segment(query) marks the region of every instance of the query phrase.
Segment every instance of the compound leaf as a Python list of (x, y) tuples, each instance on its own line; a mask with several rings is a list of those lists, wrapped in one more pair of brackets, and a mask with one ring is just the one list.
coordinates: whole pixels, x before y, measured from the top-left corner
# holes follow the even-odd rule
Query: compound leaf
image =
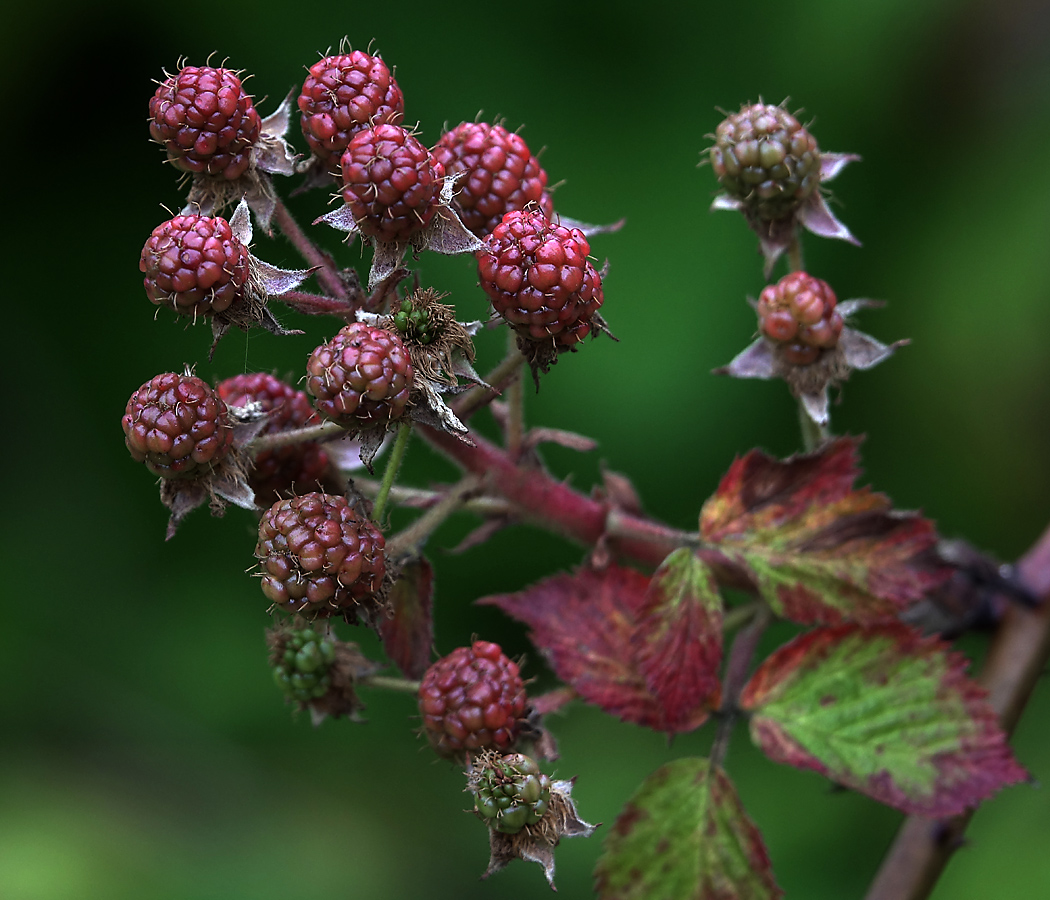
[(905, 812), (939, 818), (961, 813), (1008, 785), (1026, 779), (1026, 773), (1015, 761), (983, 688), (965, 675), (966, 659), (937, 638), (925, 638), (901, 623), (865, 627), (852, 625), (818, 628), (781, 647), (758, 668), (740, 697), (740, 707), (753, 712), (750, 725), (753, 739), (772, 760), (811, 770)]
[(635, 655), (639, 615), (646, 603), (649, 578), (632, 569), (610, 564), (602, 570), (584, 569), (572, 575), (557, 575), (539, 582), (518, 593), (481, 598), (477, 603), (494, 606), (529, 626), (532, 643), (545, 655), (556, 675), (575, 690), (582, 699), (623, 720), (670, 733), (690, 731), (702, 725), (710, 711), (701, 697), (691, 710), (680, 710), (669, 720), (661, 699), (650, 690)]
[(605, 842), (605, 851), (595, 869), (596, 889), (601, 900), (775, 900), (783, 895), (774, 879), (767, 852), (758, 830), (746, 814), (727, 774), (702, 758), (681, 758), (661, 767), (646, 779), (625, 806)]
[(690, 548), (680, 548), (670, 554), (651, 577), (638, 618), (638, 629), (635, 637), (637, 662), (648, 689), (662, 704), (670, 731), (689, 717), (700, 702), (708, 699), (716, 706), (720, 688), (718, 670), (722, 655), (722, 620), (723, 606), (715, 578), (707, 565)]
[(840, 438), (815, 453), (779, 461), (756, 450), (736, 460), (700, 514), (701, 537), (750, 572), (761, 595), (777, 614), (803, 624), (835, 624), (846, 621), (870, 624), (895, 619), (901, 610), (943, 582), (951, 573), (933, 554), (938, 537), (931, 523), (916, 513), (895, 511), (887, 496), (852, 486), (858, 475), (856, 438)]

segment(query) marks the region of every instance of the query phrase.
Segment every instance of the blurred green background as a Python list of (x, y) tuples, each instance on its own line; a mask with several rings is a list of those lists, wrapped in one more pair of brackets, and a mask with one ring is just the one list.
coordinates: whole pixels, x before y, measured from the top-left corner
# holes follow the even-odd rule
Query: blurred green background
[[(687, 529), (734, 455), (755, 446), (786, 455), (798, 445), (796, 414), (783, 385), (710, 377), (751, 338), (755, 319), (743, 299), (763, 287), (755, 240), (737, 215), (707, 213), (715, 180), (696, 165), (720, 114), (759, 97), (804, 108), (822, 149), (862, 154), (835, 182), (836, 210), (865, 246), (807, 239), (807, 266), (844, 297), (867, 296), (890, 301), (860, 324), (882, 340), (913, 339), (893, 360), (848, 382), (832, 419), (837, 432), (866, 433), (865, 478), (905, 508), (921, 507), (947, 536), (962, 535), (1007, 560), (1020, 555), (1050, 519), (1050, 265), (1050, 7), (1026, 0), (686, 4), (615, 2), (572, 6), (552, 1), (468, 10), (402, 0), (399, 4), (78, 5), (42, 0), (3, 13), (3, 195), (5, 448), (0, 671), (0, 895), (4, 900), (541, 897), (548, 892), (539, 869), (518, 862), (487, 884), (476, 880), (487, 860), (485, 832), (463, 809), (462, 780), (415, 739), (412, 698), (369, 692), (368, 725), (294, 721), (271, 683), (263, 642), (266, 602), (250, 578), (253, 520), (236, 508), (221, 520), (196, 512), (173, 542), (162, 541), (166, 518), (150, 476), (127, 456), (118, 422), (128, 395), (150, 376), (194, 361), (209, 381), (256, 369), (294, 372), (336, 325), (283, 314), (305, 337), (231, 333), (209, 364), (207, 333), (155, 312), (143, 295), (136, 257), (150, 230), (181, 204), (175, 176), (146, 136), (146, 105), (163, 68), (216, 56), (255, 75), (249, 84), (265, 114), (344, 33), (359, 48), (371, 42), (392, 65), (427, 144), (464, 118), (505, 116), (543, 156), (561, 212), (591, 222), (628, 217), (623, 232), (593, 240), (594, 255), (610, 260), (605, 312), (621, 343), (600, 339), (560, 362), (526, 406), (530, 421), (595, 436), (597, 453), (548, 452), (551, 470), (587, 490), (604, 464), (631, 475), (653, 514)], [(765, 835), (780, 883), (793, 898), (860, 898), (900, 820), (896, 813), (760, 758), (740, 732), (728, 760), (745, 804)], [(471, 601), (574, 566), (582, 551), (521, 526), (462, 556), (445, 554), (476, 522), (463, 516), (436, 535), (437, 650), (444, 654), (476, 633), (529, 656), (525, 672), (551, 682), (518, 626)], [(1022, 785), (988, 803), (934, 895), (944, 900), (1050, 896), (1050, 806), (1044, 792)], [(558, 775), (577, 775), (581, 814), (608, 827), (632, 789), (664, 760), (706, 750), (707, 730), (674, 743), (576, 704), (553, 723), (563, 752)], [(470, 261), (423, 256), (423, 279), (450, 292), (467, 319), (487, 314)], [(1038, 778), (1050, 771), (1050, 692), (1040, 689), (1016, 737), (1017, 754)], [(558, 849), (558, 884), (563, 896), (587, 896), (601, 836)], [(421, 485), (454, 472), (421, 444), (412, 445), (404, 479)], [(259, 237), (255, 252), (273, 264), (298, 264), (287, 243)], [(481, 371), (500, 356), (502, 334), (483, 334)], [(305, 222), (327, 208), (317, 192), (295, 201)], [(335, 233), (317, 228), (318, 239), (336, 248)]]

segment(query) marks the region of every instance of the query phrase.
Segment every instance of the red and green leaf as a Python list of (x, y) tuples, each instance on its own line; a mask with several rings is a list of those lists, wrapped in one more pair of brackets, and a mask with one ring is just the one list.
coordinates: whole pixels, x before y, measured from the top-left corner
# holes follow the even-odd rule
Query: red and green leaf
[(777, 614), (800, 623), (836, 624), (847, 621), (869, 624), (894, 620), (901, 610), (944, 582), (951, 572), (933, 554), (938, 537), (931, 523), (916, 513), (895, 511), (887, 496), (852, 486), (859, 474), (856, 439), (841, 438), (815, 453), (779, 461), (756, 450), (736, 460), (700, 514), (700, 536), (749, 572), (762, 596)]
[(648, 689), (662, 704), (669, 730), (674, 730), (691, 716), (699, 703), (707, 699), (710, 705), (717, 705), (720, 687), (718, 672), (722, 656), (722, 633), (723, 605), (716, 581), (708, 566), (689, 548), (680, 548), (669, 555), (651, 577), (638, 618), (636, 638), (636, 660)]
[(983, 688), (965, 675), (966, 659), (936, 638), (925, 638), (903, 624), (896, 623), (867, 627), (851, 625), (821, 628), (802, 635), (775, 652), (757, 670), (739, 698), (741, 707), (752, 712), (751, 735), (771, 759), (803, 769), (810, 769), (906, 813), (937, 817), (952, 816), (976, 805), (1003, 787), (1026, 779), (1026, 772), (1016, 763)]
[(433, 585), (433, 569), (423, 556), (405, 563), (389, 595), (393, 616), (380, 622), (379, 631), (386, 653), (406, 677), (416, 679), (421, 677), (431, 663), (433, 639), (432, 605)]
[(773, 900), (783, 895), (774, 878), (761, 834), (744, 810), (728, 776), (704, 758), (682, 758), (665, 765), (649, 776), (626, 804), (605, 842), (605, 851), (595, 868), (596, 889), (601, 900)]
[(572, 575), (559, 575), (543, 580), (515, 594), (490, 596), (477, 603), (495, 606), (528, 626), (533, 644), (545, 655), (556, 675), (584, 700), (621, 719), (661, 731), (684, 732), (698, 728), (710, 715), (706, 698), (697, 698), (693, 709), (682, 709), (679, 702), (674, 718), (669, 719), (662, 700), (649, 687), (636, 657), (639, 617), (648, 599), (649, 578), (632, 569), (611, 565), (601, 570), (584, 569)]

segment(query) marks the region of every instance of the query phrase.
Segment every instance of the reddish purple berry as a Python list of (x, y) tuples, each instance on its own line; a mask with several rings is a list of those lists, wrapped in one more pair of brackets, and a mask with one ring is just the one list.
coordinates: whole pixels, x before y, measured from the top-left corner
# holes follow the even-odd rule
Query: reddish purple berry
[(472, 122), (462, 124), (442, 135), (432, 152), (448, 175), (463, 175), (457, 183), (456, 204), (464, 225), (477, 236), (483, 238), (494, 230), (508, 211), (523, 209), (532, 204), (550, 220), (553, 210), (552, 198), (546, 189), (548, 176), (521, 137), (506, 130), (503, 126)]
[(129, 398), (122, 422), (126, 445), (135, 461), (144, 462), (151, 472), (164, 478), (196, 477), (210, 471), (230, 450), (233, 440), (233, 430), (228, 418), (227, 406), (208, 384), (195, 376), (164, 372), (144, 384)]
[(818, 189), (821, 172), (821, 157), (816, 141), (791, 113), (781, 107), (759, 103), (745, 107), (721, 122), (716, 129), (715, 144), (710, 151), (712, 166), (721, 185), (730, 196), (743, 201), (760, 219), (775, 220), (787, 217)]
[(380, 589), (386, 571), (383, 536), (370, 521), (360, 516), (342, 496), (316, 492), (278, 501), (263, 516), (260, 522), (255, 556), (261, 561), (263, 593), (277, 606), (289, 612), (304, 612), (324, 616), (340, 611), (351, 613)]
[(827, 283), (802, 272), (791, 272), (775, 284), (766, 286), (761, 293), (758, 304), (759, 326), (764, 335), (781, 345), (781, 353), (786, 361), (795, 365), (808, 365), (816, 361), (823, 350), (834, 348), (843, 329), (843, 320), (836, 308), (836, 297)]
[[(244, 407), (251, 403), (257, 404), (268, 415), (262, 434), (270, 434), (315, 424), (319, 419), (306, 394), (267, 373), (248, 373), (226, 379), (216, 386), (219, 395), (229, 406)], [(249, 483), (259, 504), (264, 505), (277, 499), (294, 495), (295, 491), (315, 486), (323, 480), (328, 468), (328, 456), (317, 442), (308, 441), (261, 452), (255, 456), (249, 476)]]
[(486, 248), (478, 253), (480, 283), (498, 313), (506, 319), (522, 337), (535, 341), (544, 341), (568, 331), (572, 332), (581, 321), (588, 322), (602, 304), (603, 296), (600, 276), (587, 259), (590, 247), (582, 232), (551, 223), (538, 211), (524, 210), (508, 212), (498, 227), (485, 240)]
[(247, 248), (233, 233), (225, 218), (196, 215), (179, 215), (156, 227), (141, 251), (139, 268), (145, 275), (143, 283), (147, 294), (153, 303), (194, 317), (211, 313), (222, 313), (241, 298), (249, 275), (249, 253)]
[(384, 124), (358, 132), (351, 140), (341, 160), (343, 188), (342, 193), (362, 234), (381, 242), (405, 242), (429, 223), (435, 212), (444, 175), (444, 168), (417, 139), (400, 125)]
[(399, 336), (390, 331), (358, 322), (346, 326), (329, 342), (316, 348), (307, 362), (307, 389), (314, 398), (317, 410), (325, 417), (347, 425), (364, 425), (388, 421), (400, 417), (404, 411), (413, 385), (414, 372), (409, 353)]
[(165, 147), (172, 163), (185, 171), (233, 180), (245, 173), (252, 161), (252, 148), (260, 136), (261, 121), (237, 74), (229, 69), (206, 66), (187, 66), (165, 80), (157, 89), (149, 105), (151, 138)]
[(338, 163), (353, 136), (359, 131), (375, 125), (400, 123), (404, 113), (404, 98), (395, 79), (382, 59), (361, 51), (325, 57), (311, 67), (298, 99), (303, 134), (314, 154), (324, 162)]
[(492, 750), (505, 752), (513, 746), (521, 730), (527, 699), (525, 689), (516, 664), (504, 655), (498, 644), (476, 640), (470, 647), (460, 647), (433, 664), (424, 674), (419, 691), (419, 707), (427, 737), (437, 753), (445, 757), (460, 757), (464, 751)]

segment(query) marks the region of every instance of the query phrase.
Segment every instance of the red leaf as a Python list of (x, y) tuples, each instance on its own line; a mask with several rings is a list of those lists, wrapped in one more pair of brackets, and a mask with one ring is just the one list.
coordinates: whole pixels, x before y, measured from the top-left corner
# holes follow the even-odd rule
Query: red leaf
[(575, 689), (582, 699), (621, 719), (661, 731), (684, 732), (697, 728), (708, 717), (708, 709), (703, 703), (670, 723), (660, 700), (646, 687), (646, 680), (634, 658), (639, 614), (645, 602), (649, 579), (635, 570), (611, 565), (600, 571), (585, 569), (573, 575), (558, 575), (540, 582), (516, 594), (500, 595), (480, 599), (477, 603), (495, 606), (529, 626), (531, 641), (543, 652), (557, 676)]
[(406, 562), (388, 597), (393, 608), (393, 618), (381, 620), (379, 631), (386, 653), (407, 678), (417, 679), (421, 677), (430, 664), (433, 639), (432, 606), (433, 584), (433, 569), (424, 557)]
[(688, 718), (700, 704), (718, 706), (720, 686), (718, 672), (722, 656), (722, 600), (714, 577), (707, 565), (689, 548), (680, 548), (670, 554), (652, 576), (638, 618), (636, 658), (647, 687), (663, 706), (669, 730)]
[(834, 624), (849, 620), (867, 624), (894, 620), (902, 610), (948, 579), (950, 572), (932, 553), (938, 538), (932, 524), (916, 513), (895, 511), (887, 496), (852, 486), (858, 475), (856, 439), (842, 437), (816, 453), (779, 461), (756, 450), (736, 460), (700, 514), (701, 537), (749, 571), (760, 592), (777, 614), (798, 622)]
[(815, 629), (780, 648), (759, 667), (740, 697), (741, 708), (752, 711), (751, 730), (753, 739), (771, 759), (803, 769), (810, 769), (905, 812), (933, 817), (956, 815), (988, 798), (1002, 787), (1026, 779), (1026, 773), (1014, 759), (984, 689), (965, 675), (967, 660), (936, 638), (924, 638), (906, 625), (895, 623), (868, 627), (850, 625)]

